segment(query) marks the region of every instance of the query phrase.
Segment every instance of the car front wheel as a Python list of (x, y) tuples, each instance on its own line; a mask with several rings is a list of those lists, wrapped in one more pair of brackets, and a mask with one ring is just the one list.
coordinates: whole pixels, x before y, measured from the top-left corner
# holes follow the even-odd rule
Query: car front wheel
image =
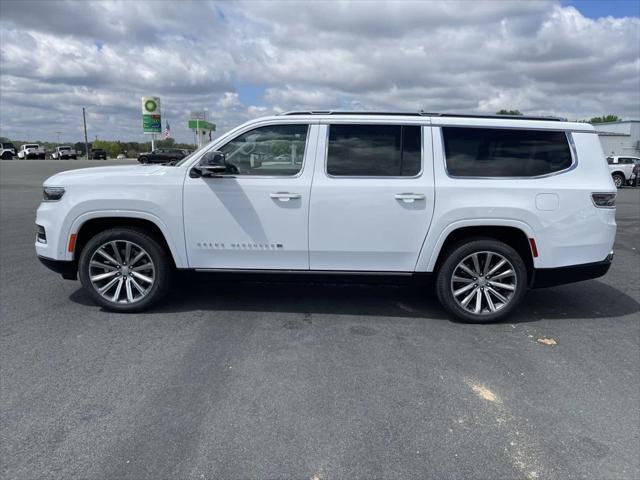
[(109, 310), (121, 312), (134, 312), (146, 310), (162, 299), (169, 285), (172, 269), (166, 253), (156, 239), (148, 235), (144, 231), (132, 228), (115, 228), (99, 233), (89, 241), (82, 251), (79, 262), (79, 275), (82, 285), (98, 304)]
[(527, 269), (520, 255), (510, 246), (502, 242), (488, 238), (478, 238), (458, 245), (448, 252), (447, 257), (438, 272), (436, 283), (437, 295), (442, 305), (450, 312), (463, 321), (478, 323), (497, 321), (506, 317), (521, 303), (527, 288)]

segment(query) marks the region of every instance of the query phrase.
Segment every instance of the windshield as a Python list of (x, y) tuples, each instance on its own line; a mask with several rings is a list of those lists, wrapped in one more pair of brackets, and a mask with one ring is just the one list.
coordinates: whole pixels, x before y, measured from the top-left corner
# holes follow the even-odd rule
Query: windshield
[(185, 157), (175, 164), (175, 166), (179, 166), (183, 164), (187, 161), (192, 158), (197, 154), (205, 149), (208, 145), (208, 144), (197, 149), (190, 154)]

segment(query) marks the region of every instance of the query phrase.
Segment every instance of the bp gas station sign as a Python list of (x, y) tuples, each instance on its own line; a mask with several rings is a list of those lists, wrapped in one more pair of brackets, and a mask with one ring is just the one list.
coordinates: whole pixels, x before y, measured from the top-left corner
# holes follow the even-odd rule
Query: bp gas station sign
[(162, 129), (161, 118), (160, 97), (142, 97), (142, 106), (143, 130), (145, 134), (154, 134), (161, 133)]

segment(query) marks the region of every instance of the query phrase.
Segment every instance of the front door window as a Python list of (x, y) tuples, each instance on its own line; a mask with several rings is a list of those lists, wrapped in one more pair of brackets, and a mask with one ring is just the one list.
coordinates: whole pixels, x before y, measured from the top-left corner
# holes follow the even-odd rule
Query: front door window
[(235, 175), (268, 176), (295, 176), (301, 171), (303, 162), (308, 128), (307, 124), (293, 124), (291, 125), (276, 125), (261, 127), (244, 133), (232, 140), (219, 150), (224, 153), (231, 172)]

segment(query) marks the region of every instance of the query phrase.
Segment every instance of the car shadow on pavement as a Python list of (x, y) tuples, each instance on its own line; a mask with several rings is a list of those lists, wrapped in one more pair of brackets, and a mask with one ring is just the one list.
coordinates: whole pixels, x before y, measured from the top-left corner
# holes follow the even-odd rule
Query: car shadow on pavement
[[(191, 273), (179, 275), (165, 301), (147, 313), (185, 313), (199, 310), (210, 311), (233, 311), (374, 316), (435, 319), (455, 321), (439, 304), (431, 283), (427, 281), (412, 282), (408, 284), (370, 283), (346, 283), (320, 282), (304, 280), (271, 282), (240, 280), (234, 277), (223, 279), (215, 275)], [(529, 291), (522, 306), (503, 323), (526, 323), (546, 319), (585, 319), (619, 317), (640, 311), (640, 304), (630, 296), (600, 281), (588, 281), (581, 283), (552, 288)], [(96, 305), (82, 289), (78, 289), (69, 296), (72, 301), (85, 305)]]

